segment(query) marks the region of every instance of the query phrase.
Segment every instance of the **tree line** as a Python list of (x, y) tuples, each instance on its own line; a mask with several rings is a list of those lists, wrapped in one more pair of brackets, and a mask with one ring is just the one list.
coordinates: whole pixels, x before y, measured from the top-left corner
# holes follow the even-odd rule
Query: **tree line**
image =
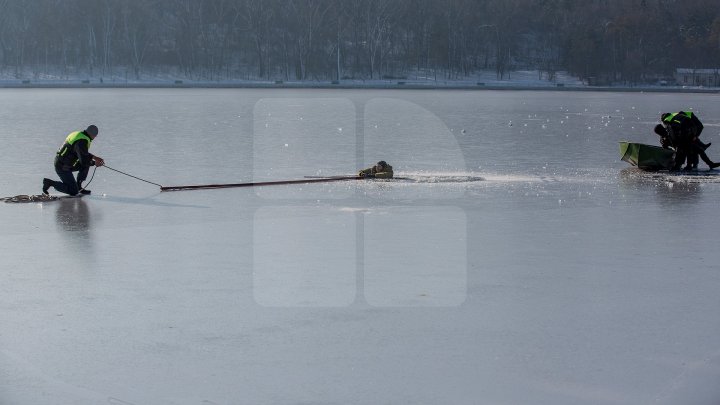
[(0, 71), (38, 78), (44, 75), (140, 78), (144, 74), (160, 75), (164, 72), (196, 80), (318, 80), (428, 78), (435, 80), (471, 78), (479, 71), (494, 70), (499, 79), (513, 70), (533, 69), (551, 81), (560, 70), (583, 78), (614, 83), (640, 83), (671, 76), (676, 68), (720, 68), (720, 2), (713, 0), (227, 0), (0, 0)]

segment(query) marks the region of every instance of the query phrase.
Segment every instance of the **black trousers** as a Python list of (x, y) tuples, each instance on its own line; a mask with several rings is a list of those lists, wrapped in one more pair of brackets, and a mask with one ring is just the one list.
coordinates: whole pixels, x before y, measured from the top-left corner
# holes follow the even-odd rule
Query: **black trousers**
[[(86, 180), (89, 171), (89, 167), (84, 167), (74, 170), (64, 170), (56, 166), (55, 168), (56, 172), (60, 178), (62, 182), (54, 181), (50, 184), (58, 191), (73, 196), (79, 193), (81, 184)], [(76, 180), (73, 174), (74, 171), (78, 171), (77, 178)]]

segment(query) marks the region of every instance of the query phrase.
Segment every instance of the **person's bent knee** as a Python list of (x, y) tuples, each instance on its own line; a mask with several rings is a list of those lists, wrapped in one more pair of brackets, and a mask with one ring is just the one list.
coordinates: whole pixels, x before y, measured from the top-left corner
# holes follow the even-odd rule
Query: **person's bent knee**
[(74, 196), (78, 195), (80, 191), (78, 187), (76, 186), (69, 186), (67, 192), (70, 196)]

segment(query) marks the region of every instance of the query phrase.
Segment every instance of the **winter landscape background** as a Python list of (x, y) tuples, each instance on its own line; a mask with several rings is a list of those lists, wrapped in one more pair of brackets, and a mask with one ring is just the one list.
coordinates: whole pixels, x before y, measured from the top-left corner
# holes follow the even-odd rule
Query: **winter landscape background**
[(560, 72), (588, 84), (632, 86), (642, 84), (672, 83), (677, 68), (714, 69), (720, 68), (720, 4), (713, 0), (590, 0), (581, 2), (564, 0), (167, 0), (54, 0), (10, 1), (0, 1), (0, 78), (19, 81), (74, 80), (111, 83), (141, 80), (220, 81), (313, 81), (414, 80), (434, 82), (461, 80), (472, 82), (484, 81), (482, 72), (492, 72), (496, 80), (506, 80), (516, 71), (535, 71), (536, 80), (555, 84)]
[(0, 204), (0, 404), (379, 404), (662, 404), (715, 405), (720, 401), (719, 276), (716, 238), (720, 177), (716, 170), (682, 174), (640, 172), (618, 159), (619, 140), (658, 144), (652, 130), (662, 112), (690, 110), (701, 118), (710, 157), (720, 161), (720, 106), (716, 85), (675, 84), (676, 69), (707, 70), (707, 82), (718, 82), (720, 59), (720, 3), (713, 0), (115, 0), (0, 0), (0, 136), (5, 147), (0, 197), (39, 193), (43, 177), (54, 177), (53, 156), (68, 133), (96, 123), (101, 131), (91, 149), (112, 167), (165, 186), (281, 180), (352, 173), (382, 159), (392, 164), (399, 179), (162, 193), (158, 187), (101, 167), (93, 173), (90, 196), (40, 203)]

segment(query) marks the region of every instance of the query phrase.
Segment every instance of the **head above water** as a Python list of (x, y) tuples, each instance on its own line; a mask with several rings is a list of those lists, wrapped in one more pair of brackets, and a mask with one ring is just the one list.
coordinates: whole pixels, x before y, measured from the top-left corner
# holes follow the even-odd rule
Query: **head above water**
[(93, 125), (89, 125), (85, 130), (84, 132), (88, 135), (93, 138), (97, 136), (99, 131), (97, 126)]
[(379, 161), (376, 165), (376, 169), (381, 170), (386, 169), (388, 165), (387, 164), (385, 161)]
[(654, 132), (658, 135), (662, 137), (666, 137), (668, 135), (667, 130), (662, 124), (657, 124), (654, 128)]

